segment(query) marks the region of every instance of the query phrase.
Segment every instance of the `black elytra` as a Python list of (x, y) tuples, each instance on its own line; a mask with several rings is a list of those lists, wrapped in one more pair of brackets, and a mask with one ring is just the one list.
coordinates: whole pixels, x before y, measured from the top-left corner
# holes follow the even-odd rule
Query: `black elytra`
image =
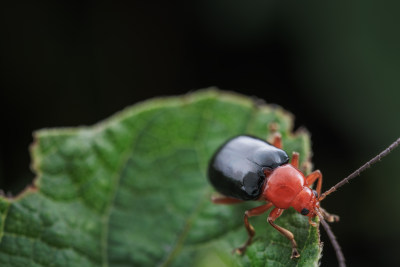
[(241, 135), (230, 139), (219, 148), (210, 160), (208, 170), (208, 176), (211, 183), (217, 191), (226, 196), (242, 200), (255, 200), (261, 195), (262, 187), (265, 178), (264, 169), (273, 170), (282, 165), (288, 163), (289, 158), (286, 152), (277, 148), (265, 141), (255, 137), (245, 135)]

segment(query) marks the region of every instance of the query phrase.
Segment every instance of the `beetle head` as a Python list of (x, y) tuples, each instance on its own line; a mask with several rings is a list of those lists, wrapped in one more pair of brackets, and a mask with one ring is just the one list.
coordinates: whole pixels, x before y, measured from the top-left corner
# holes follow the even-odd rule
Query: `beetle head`
[(318, 196), (315, 190), (313, 190), (305, 186), (297, 195), (293, 200), (291, 204), (292, 207), (297, 211), (303, 215), (311, 218), (316, 216), (317, 215), (315, 212), (315, 208), (319, 208)]

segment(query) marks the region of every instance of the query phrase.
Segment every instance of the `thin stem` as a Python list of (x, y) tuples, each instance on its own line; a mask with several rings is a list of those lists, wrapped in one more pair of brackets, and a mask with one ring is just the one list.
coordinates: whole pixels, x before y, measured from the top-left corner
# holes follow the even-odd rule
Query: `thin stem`
[(342, 186), (347, 183), (352, 179), (360, 175), (360, 173), (364, 171), (380, 160), (387, 155), (393, 150), (400, 144), (400, 138), (397, 139), (397, 140), (393, 142), (393, 143), (380, 153), (372, 159), (363, 165), (355, 171), (327, 191), (322, 194), (318, 200), (321, 201), (328, 195), (335, 191)]

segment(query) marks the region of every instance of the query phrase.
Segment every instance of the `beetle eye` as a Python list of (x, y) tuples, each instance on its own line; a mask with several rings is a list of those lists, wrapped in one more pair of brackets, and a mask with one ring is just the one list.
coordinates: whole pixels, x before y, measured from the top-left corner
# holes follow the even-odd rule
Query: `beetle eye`
[(309, 210), (305, 208), (303, 208), (300, 213), (303, 215), (307, 215), (309, 212)]
[(312, 190), (315, 197), (318, 198), (318, 193), (316, 192), (318, 191)]

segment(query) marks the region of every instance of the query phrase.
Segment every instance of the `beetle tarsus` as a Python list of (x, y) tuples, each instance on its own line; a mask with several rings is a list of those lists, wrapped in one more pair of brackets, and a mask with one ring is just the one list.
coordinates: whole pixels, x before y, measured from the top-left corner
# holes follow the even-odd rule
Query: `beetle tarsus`
[(335, 222), (339, 222), (340, 218), (338, 215), (328, 213), (325, 209), (321, 208), (320, 207), (320, 211), (323, 217), (326, 221), (330, 223)]
[(292, 248), (292, 252), (291, 259), (295, 259), (300, 257), (300, 253), (298, 252), (296, 248)]
[(275, 224), (274, 221), (282, 214), (283, 210), (284, 209), (274, 208), (269, 215), (267, 221), (277, 230), (288, 239), (292, 244), (292, 252), (291, 259), (300, 257), (300, 255), (298, 251), (297, 250), (297, 244), (294, 238), (294, 235), (288, 230), (282, 227)]
[(314, 227), (318, 227), (318, 224), (316, 222), (312, 221), (312, 219), (310, 216), (308, 220), (310, 225)]
[(247, 241), (246, 244), (240, 247), (233, 250), (233, 254), (243, 255), (245, 252), (247, 248), (247, 246), (251, 244), (249, 243), (248, 245)]

